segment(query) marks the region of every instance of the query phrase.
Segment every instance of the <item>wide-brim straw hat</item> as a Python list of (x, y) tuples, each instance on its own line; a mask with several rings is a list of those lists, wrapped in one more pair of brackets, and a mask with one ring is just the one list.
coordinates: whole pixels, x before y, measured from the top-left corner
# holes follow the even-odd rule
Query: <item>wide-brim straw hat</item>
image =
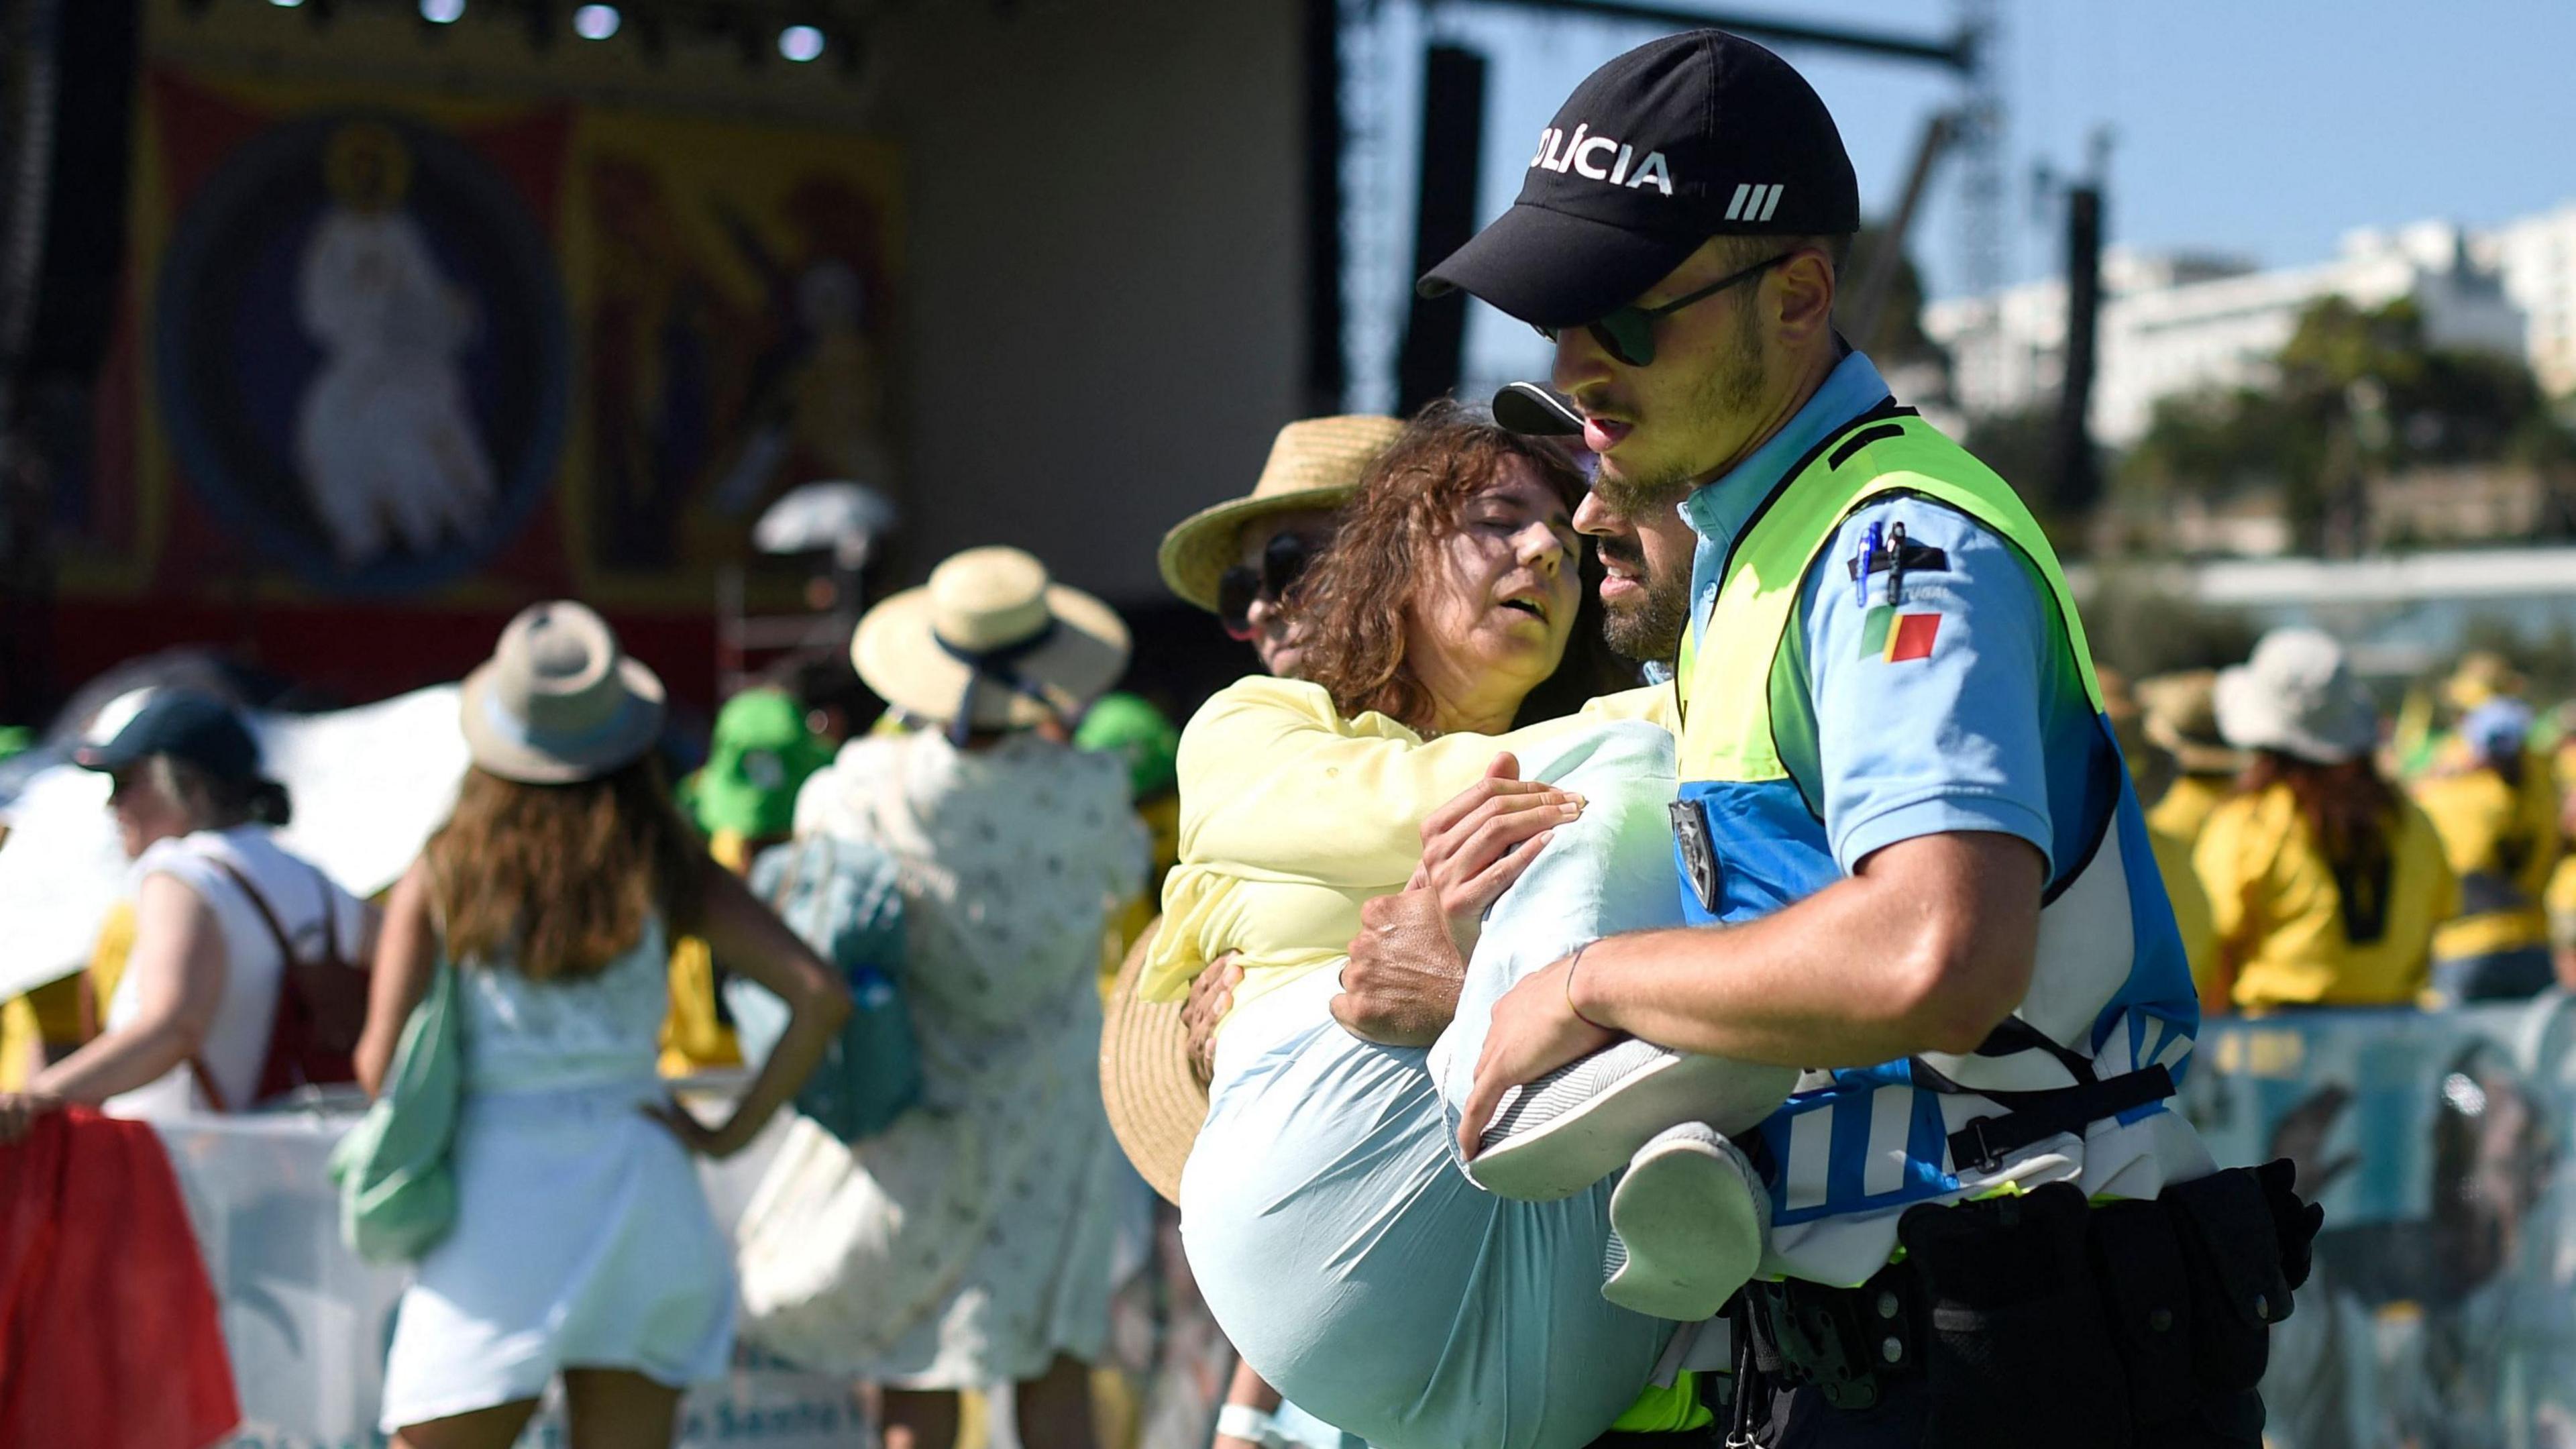
[(648, 667), (625, 655), (612, 629), (597, 613), (579, 602), (560, 600), (530, 605), (506, 626), (492, 658), (469, 674), (462, 687), (460, 721), (472, 763), (491, 774), (523, 783), (564, 784), (605, 776), (643, 756), (660, 737), (666, 703), (662, 683)]
[(2180, 771), (2196, 775), (2235, 775), (2245, 764), (2245, 753), (2228, 745), (2220, 733), (2213, 701), (2216, 673), (2209, 670), (2190, 670), (2155, 676), (2138, 681), (2133, 689), (2142, 710), (2141, 731), (2149, 742), (2173, 756)]
[(1117, 681), (1129, 658), (1129, 631), (1112, 608), (1089, 594), (1053, 583), (1040, 560), (1014, 547), (982, 547), (955, 554), (935, 568), (927, 584), (892, 595), (867, 612), (853, 635), (852, 660), (862, 681), (890, 704), (917, 719), (948, 724), (963, 718), (971, 728), (1030, 728), (1054, 719), (1070, 722)]
[(1209, 1108), (1209, 1093), (1190, 1067), (1181, 1003), (1141, 1001), (1136, 989), (1160, 920), (1144, 932), (1119, 970), (1106, 1007), (1100, 1055), (1102, 1098), (1113, 1133), (1135, 1169), (1163, 1198), (1177, 1205), (1182, 1172)]
[(2245, 750), (2272, 750), (2320, 765), (2337, 765), (2366, 755), (2377, 743), (2377, 710), (2366, 690), (2350, 672), (2340, 645), (2321, 630), (2283, 627), (2264, 635), (2245, 664), (2219, 671), (2213, 690), (2213, 703), (2220, 731), (2228, 743)]
[(1239, 539), (1244, 526), (1264, 517), (1308, 509), (1337, 510), (1351, 499), (1367, 470), (1401, 434), (1405, 425), (1396, 418), (1367, 415), (1342, 415), (1291, 422), (1278, 433), (1252, 494), (1201, 510), (1167, 531), (1159, 552), (1160, 569), (1167, 586), (1180, 597), (1212, 613), (1219, 608), (1219, 582), (1225, 570), (1239, 561)]

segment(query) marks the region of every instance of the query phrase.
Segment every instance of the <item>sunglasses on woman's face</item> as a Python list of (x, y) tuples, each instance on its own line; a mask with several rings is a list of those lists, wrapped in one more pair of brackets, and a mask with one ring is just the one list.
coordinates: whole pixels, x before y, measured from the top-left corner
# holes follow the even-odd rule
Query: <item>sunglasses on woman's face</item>
[(1259, 566), (1237, 565), (1226, 569), (1219, 579), (1219, 617), (1225, 628), (1239, 638), (1249, 638), (1251, 631), (1249, 613), (1254, 603), (1266, 600), (1275, 603), (1285, 598), (1320, 551), (1320, 545), (1295, 532), (1283, 532), (1272, 537), (1264, 548)]
[[(1585, 326), (1596, 342), (1615, 359), (1631, 367), (1648, 367), (1655, 359), (1654, 327), (1662, 318), (1765, 273), (1797, 253), (1793, 250), (1741, 269), (1705, 287), (1670, 302), (1650, 307), (1632, 304), (1616, 310)], [(1556, 342), (1561, 329), (1539, 325), (1535, 330), (1550, 343)]]

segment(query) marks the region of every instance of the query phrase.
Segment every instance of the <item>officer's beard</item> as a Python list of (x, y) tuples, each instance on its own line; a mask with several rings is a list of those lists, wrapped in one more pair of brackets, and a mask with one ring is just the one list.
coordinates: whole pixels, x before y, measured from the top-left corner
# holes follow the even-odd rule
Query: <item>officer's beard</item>
[(1642, 549), (1632, 539), (1604, 536), (1596, 541), (1603, 560), (1617, 562), (1626, 571), (1644, 582), (1644, 601), (1617, 607), (1604, 604), (1603, 638), (1614, 653), (1635, 663), (1671, 663), (1677, 659), (1688, 620), (1689, 577), (1662, 578), (1649, 571)]

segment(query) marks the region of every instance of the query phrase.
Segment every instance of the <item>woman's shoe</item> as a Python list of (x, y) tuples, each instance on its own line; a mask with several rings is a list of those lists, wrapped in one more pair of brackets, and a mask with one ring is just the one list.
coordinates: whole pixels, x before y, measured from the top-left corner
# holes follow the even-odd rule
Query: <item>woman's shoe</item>
[(1741, 1131), (1759, 1122), (1783, 1101), (1797, 1080), (1795, 1070), (1677, 1052), (1629, 1037), (1505, 1094), (1466, 1171), (1473, 1182), (1498, 1196), (1527, 1201), (1551, 1201), (1581, 1191), (1628, 1164), (1659, 1132), (1682, 1123), (1709, 1123), (1719, 1131)]
[(1661, 1133), (1640, 1150), (1610, 1198), (1611, 1236), (1605, 1251), (1603, 1297), (1611, 1303), (1645, 1315), (1692, 1323), (1713, 1316), (1759, 1267), (1768, 1220), (1768, 1192), (1742, 1153), (1706, 1124), (1686, 1123)]

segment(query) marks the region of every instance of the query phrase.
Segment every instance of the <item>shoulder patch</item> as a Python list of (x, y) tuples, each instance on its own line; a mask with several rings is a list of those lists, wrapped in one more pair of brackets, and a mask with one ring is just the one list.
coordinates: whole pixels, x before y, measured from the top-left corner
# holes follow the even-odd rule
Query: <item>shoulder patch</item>
[(1930, 658), (1935, 646), (1942, 616), (1938, 611), (1903, 611), (1883, 605), (1869, 609), (1862, 623), (1860, 656), (1893, 663)]

